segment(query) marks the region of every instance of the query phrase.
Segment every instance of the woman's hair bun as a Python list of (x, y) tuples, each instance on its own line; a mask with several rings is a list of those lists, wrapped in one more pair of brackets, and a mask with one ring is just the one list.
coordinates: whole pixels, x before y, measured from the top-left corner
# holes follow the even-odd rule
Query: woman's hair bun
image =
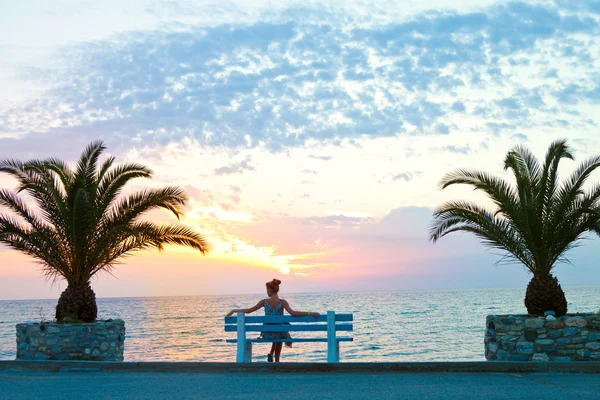
[(279, 286), (281, 283), (281, 281), (277, 279), (274, 279), (266, 283), (266, 286), (276, 293), (279, 291)]

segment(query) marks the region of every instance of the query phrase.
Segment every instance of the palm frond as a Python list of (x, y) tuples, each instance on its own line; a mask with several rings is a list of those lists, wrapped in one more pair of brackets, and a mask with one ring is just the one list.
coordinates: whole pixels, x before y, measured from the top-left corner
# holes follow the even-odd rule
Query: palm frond
[(600, 156), (595, 156), (584, 161), (570, 176), (560, 187), (552, 198), (552, 205), (550, 213), (549, 223), (553, 226), (559, 225), (562, 220), (574, 210), (581, 206), (578, 200), (585, 197), (585, 193), (583, 186), (586, 181), (589, 177), (600, 165)]
[(181, 207), (186, 204), (186, 197), (182, 189), (177, 187), (167, 187), (159, 189), (150, 189), (131, 194), (122, 199), (116, 203), (108, 214), (111, 218), (110, 220), (113, 224), (118, 220), (128, 222), (132, 221), (140, 215), (153, 209), (162, 208), (170, 211), (173, 215), (179, 219), (183, 213)]
[(97, 206), (99, 213), (105, 213), (118, 196), (125, 185), (134, 178), (152, 178), (152, 171), (148, 168), (142, 165), (133, 163), (128, 164), (120, 165), (106, 171), (104, 173), (99, 181), (96, 196)]
[(532, 265), (532, 261), (524, 242), (522, 238), (508, 220), (471, 202), (457, 201), (446, 203), (434, 212), (434, 224), (430, 230), (430, 239), (435, 242), (442, 237), (454, 232), (461, 231), (473, 233), (485, 244), (490, 247), (504, 250), (509, 252), (522, 262), (528, 266)]
[(31, 211), (21, 199), (18, 195), (14, 194), (14, 193), (4, 189), (0, 189), (0, 206), (4, 206), (10, 209), (30, 225), (33, 229), (39, 229), (44, 226), (45, 223)]
[(536, 157), (532, 154), (530, 150), (525, 147), (518, 145), (513, 148), (508, 154), (507, 158), (505, 161), (505, 169), (509, 168), (513, 170), (517, 169), (519, 174), (523, 176), (528, 181), (533, 183), (540, 180), (542, 173), (542, 169)]
[(184, 226), (160, 225), (148, 222), (139, 222), (128, 226), (125, 237), (119, 238), (119, 243), (115, 246), (111, 248), (106, 248), (105, 256), (91, 272), (91, 276), (107, 267), (110, 269), (115, 260), (124, 256), (132, 252), (152, 248), (162, 251), (166, 245), (177, 245), (189, 247), (199, 251), (203, 254), (207, 253), (209, 249), (208, 244), (204, 236), (192, 229)]
[(44, 159), (45, 169), (56, 174), (56, 175), (60, 180), (62, 187), (63, 191), (68, 187), (72, 186), (74, 178), (74, 175), (70, 168), (64, 161), (54, 158), (49, 158), (45, 160)]
[(552, 200), (558, 187), (558, 168), (560, 161), (564, 158), (573, 160), (574, 158), (570, 151), (566, 140), (557, 140), (551, 144), (547, 152), (543, 168), (543, 173), (540, 180), (540, 192), (539, 196), (540, 200), (543, 204), (543, 209), (544, 217), (548, 218), (552, 204)]
[(459, 184), (466, 184), (472, 186), (477, 190), (483, 191), (498, 207), (497, 212), (505, 214), (509, 218), (514, 218), (518, 211), (519, 206), (518, 201), (518, 196), (516, 192), (507, 181), (493, 176), (481, 171), (459, 169), (451, 172), (444, 176), (440, 183), (440, 188), (444, 189), (452, 185)]
[(104, 177), (108, 171), (112, 168), (116, 159), (114, 156), (111, 156), (106, 159), (103, 163), (98, 172), (96, 179), (96, 181), (100, 183), (104, 180)]
[(77, 164), (77, 167), (75, 173), (75, 179), (84, 182), (90, 183), (95, 181), (94, 176), (95, 178), (99, 158), (106, 148), (103, 142), (99, 141), (95, 141), (88, 145), (82, 154)]

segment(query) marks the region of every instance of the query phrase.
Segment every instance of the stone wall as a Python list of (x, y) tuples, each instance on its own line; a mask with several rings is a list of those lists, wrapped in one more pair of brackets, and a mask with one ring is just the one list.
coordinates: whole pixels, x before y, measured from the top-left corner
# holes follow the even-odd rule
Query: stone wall
[(486, 360), (529, 361), (535, 361), (539, 362), (550, 361), (564, 362), (569, 361), (600, 361), (600, 316), (596, 314), (579, 314), (577, 315), (567, 315), (557, 318), (551, 315), (544, 317), (530, 317), (523, 315), (491, 315), (486, 318), (485, 351)]
[(124, 320), (108, 320), (91, 323), (69, 324), (41, 323), (24, 323), (16, 325), (17, 360), (84, 360), (107, 361), (123, 361), (123, 356), (125, 333)]

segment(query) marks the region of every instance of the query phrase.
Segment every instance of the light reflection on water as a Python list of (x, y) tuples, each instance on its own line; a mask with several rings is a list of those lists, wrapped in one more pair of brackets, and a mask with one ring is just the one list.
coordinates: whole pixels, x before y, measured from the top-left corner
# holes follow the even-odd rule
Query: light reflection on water
[[(486, 314), (525, 314), (523, 303), (524, 289), (479, 289), (470, 290), (334, 293), (291, 294), (285, 297), (295, 309), (325, 312), (354, 313), (354, 332), (341, 334), (354, 336), (354, 342), (341, 343), (341, 361), (470, 361), (483, 360), (483, 336)], [(234, 338), (235, 333), (225, 333), (223, 329), (223, 316), (232, 308), (252, 306), (260, 299), (260, 295), (237, 295), (233, 296), (206, 296), (98, 299), (99, 318), (122, 318), (126, 321), (125, 361), (235, 361), (235, 344), (224, 343), (226, 338)], [(37, 321), (52, 318), (56, 300), (29, 300), (25, 301), (0, 301), (0, 359), (14, 359), (16, 351), (15, 324), (26, 321)], [(600, 286), (564, 288), (569, 304), (569, 312), (597, 312), (600, 308)], [(283, 360), (296, 361), (325, 361), (326, 343), (296, 343), (293, 349), (284, 348)], [(254, 345), (254, 357), (255, 361), (264, 361), (270, 345)], [(291, 333), (303, 337), (325, 335), (316, 333)], [(256, 315), (264, 314), (261, 309)]]

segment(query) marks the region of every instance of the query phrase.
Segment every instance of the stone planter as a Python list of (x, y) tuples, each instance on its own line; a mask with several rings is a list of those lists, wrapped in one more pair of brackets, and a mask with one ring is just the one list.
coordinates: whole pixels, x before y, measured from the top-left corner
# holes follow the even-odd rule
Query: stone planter
[(570, 361), (600, 361), (600, 316), (596, 314), (579, 314), (575, 315), (567, 315), (557, 318), (553, 316), (543, 317), (531, 317), (524, 315), (488, 315), (486, 321), (485, 346), (485, 356), (487, 360), (524, 361), (544, 362), (549, 361), (565, 362)]
[(125, 326), (123, 320), (108, 320), (91, 323), (66, 324), (46, 323), (24, 323), (16, 325), (17, 360), (83, 360), (106, 361), (123, 361), (123, 355), (125, 335)]

